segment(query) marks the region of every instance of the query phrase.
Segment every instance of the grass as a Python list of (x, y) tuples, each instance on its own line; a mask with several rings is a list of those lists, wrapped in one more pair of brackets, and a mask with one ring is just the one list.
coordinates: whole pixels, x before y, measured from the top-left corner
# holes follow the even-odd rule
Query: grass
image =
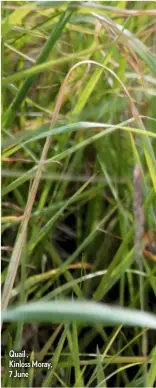
[[(2, 169), (2, 291), (3, 324), (2, 329), (2, 385), (6, 387), (55, 387), (120, 387), (154, 387), (156, 379), (154, 330), (156, 326), (155, 309), (156, 248), (155, 243), (156, 217), (156, 181), (155, 80), (156, 66), (155, 43), (155, 11), (154, 2), (103, 1), (89, 2), (15, 2), (4, 1), (2, 5)], [(27, 358), (20, 361), (30, 363), (29, 367), (11, 366), (9, 352), (12, 348), (17, 352), (26, 351)], [(43, 363), (38, 367), (33, 365), (35, 361)], [(24, 375), (16, 377), (15, 369)], [(52, 363), (48, 370), (47, 363)]]

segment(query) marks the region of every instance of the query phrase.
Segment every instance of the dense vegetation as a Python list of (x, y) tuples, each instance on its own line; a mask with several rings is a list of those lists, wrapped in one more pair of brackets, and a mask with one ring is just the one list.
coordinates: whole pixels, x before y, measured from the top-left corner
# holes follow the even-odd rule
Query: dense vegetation
[[(68, 1), (33, 2), (25, 1), (2, 1), (2, 208), (2, 306), (5, 311), (2, 334), (2, 386), (7, 387), (112, 387), (130, 387), (155, 386), (156, 374), (155, 329), (156, 261), (155, 235), (156, 223), (156, 133), (155, 129), (156, 113), (156, 51), (155, 2), (121, 1), (72, 2)], [(9, 351), (12, 349), (18, 352), (25, 350), (31, 361), (51, 362), (52, 368), (43, 367), (25, 368), (9, 368)], [(16, 370), (29, 374), (25, 377), (14, 377)]]

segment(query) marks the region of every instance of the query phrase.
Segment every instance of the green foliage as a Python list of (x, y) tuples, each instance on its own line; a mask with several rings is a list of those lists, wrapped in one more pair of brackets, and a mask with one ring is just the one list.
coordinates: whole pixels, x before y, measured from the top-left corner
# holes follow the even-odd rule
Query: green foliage
[[(141, 241), (142, 249), (141, 262), (137, 260), (134, 241), (134, 233), (136, 226), (133, 203), (134, 191), (133, 175), (136, 164), (140, 164), (142, 196), (141, 211), (145, 214), (144, 228), (147, 233), (156, 230), (156, 130), (156, 98), (155, 11), (153, 2), (103, 1), (84, 2), (60, 1), (13, 1), (3, 1), (2, 6), (2, 206), (2, 283), (4, 288), (2, 294), (3, 320), (2, 344), (4, 351), (2, 385), (6, 387), (51, 386), (69, 387), (146, 386), (154, 387), (156, 378), (155, 367), (156, 358), (153, 331), (156, 327), (155, 319), (156, 269), (153, 237), (150, 258), (145, 254), (146, 240)], [(17, 379), (9, 374), (9, 352), (12, 348), (18, 351), (25, 349), (30, 360), (48, 361), (52, 363), (52, 369), (30, 367), (28, 378)], [(36, 176), (37, 180), (36, 193), (32, 189)], [(46, 143), (45, 158), (41, 158)], [(27, 372), (25, 367), (18, 372)]]

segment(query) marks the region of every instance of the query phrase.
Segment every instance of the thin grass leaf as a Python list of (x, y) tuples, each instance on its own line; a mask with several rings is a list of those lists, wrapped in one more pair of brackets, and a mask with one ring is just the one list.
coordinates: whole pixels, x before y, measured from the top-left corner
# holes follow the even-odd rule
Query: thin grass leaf
[(156, 370), (155, 366), (156, 362), (156, 348), (154, 348), (152, 352), (152, 355), (151, 364), (148, 372), (147, 381), (149, 387), (154, 387), (154, 386), (156, 379)]

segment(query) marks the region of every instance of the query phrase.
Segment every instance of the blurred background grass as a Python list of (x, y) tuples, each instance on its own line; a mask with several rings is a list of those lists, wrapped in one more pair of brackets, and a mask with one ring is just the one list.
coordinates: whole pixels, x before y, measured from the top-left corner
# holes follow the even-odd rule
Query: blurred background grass
[[(51, 2), (3, 1), (2, 6), (2, 207), (2, 283), (5, 283), (8, 268), (19, 226), (22, 221), (32, 180), (35, 175), (46, 137), (55, 130), (51, 126), (51, 120), (55, 111), (59, 90), (67, 74), (76, 63), (86, 61), (73, 69), (63, 91), (62, 105), (54, 128), (59, 130), (53, 136), (31, 214), (26, 241), (10, 298), (9, 304), (47, 300), (66, 297), (95, 300), (140, 309), (139, 276), (144, 278), (142, 291), (146, 310), (155, 312), (155, 246), (156, 206), (155, 141), (156, 99), (155, 2), (108, 1), (84, 2)], [(13, 379), (9, 377), (7, 356), (4, 356), (4, 386), (89, 386), (145, 386), (143, 370), (145, 361), (142, 352), (142, 331), (137, 328), (106, 328), (99, 324), (92, 328), (74, 325), (63, 328), (63, 325), (19, 324), (4, 324), (2, 338), (4, 354), (11, 348), (24, 349), (30, 354), (35, 350), (40, 360), (52, 359), (53, 369), (52, 374), (43, 369), (31, 371), (28, 379)], [(138, 267), (134, 255), (133, 173), (136, 163), (140, 163), (142, 174), (143, 207), (145, 216), (145, 231), (148, 236), (148, 246), (142, 257), (142, 273)], [(148, 332), (147, 372), (148, 386), (155, 385), (154, 354), (155, 338), (153, 332)]]

